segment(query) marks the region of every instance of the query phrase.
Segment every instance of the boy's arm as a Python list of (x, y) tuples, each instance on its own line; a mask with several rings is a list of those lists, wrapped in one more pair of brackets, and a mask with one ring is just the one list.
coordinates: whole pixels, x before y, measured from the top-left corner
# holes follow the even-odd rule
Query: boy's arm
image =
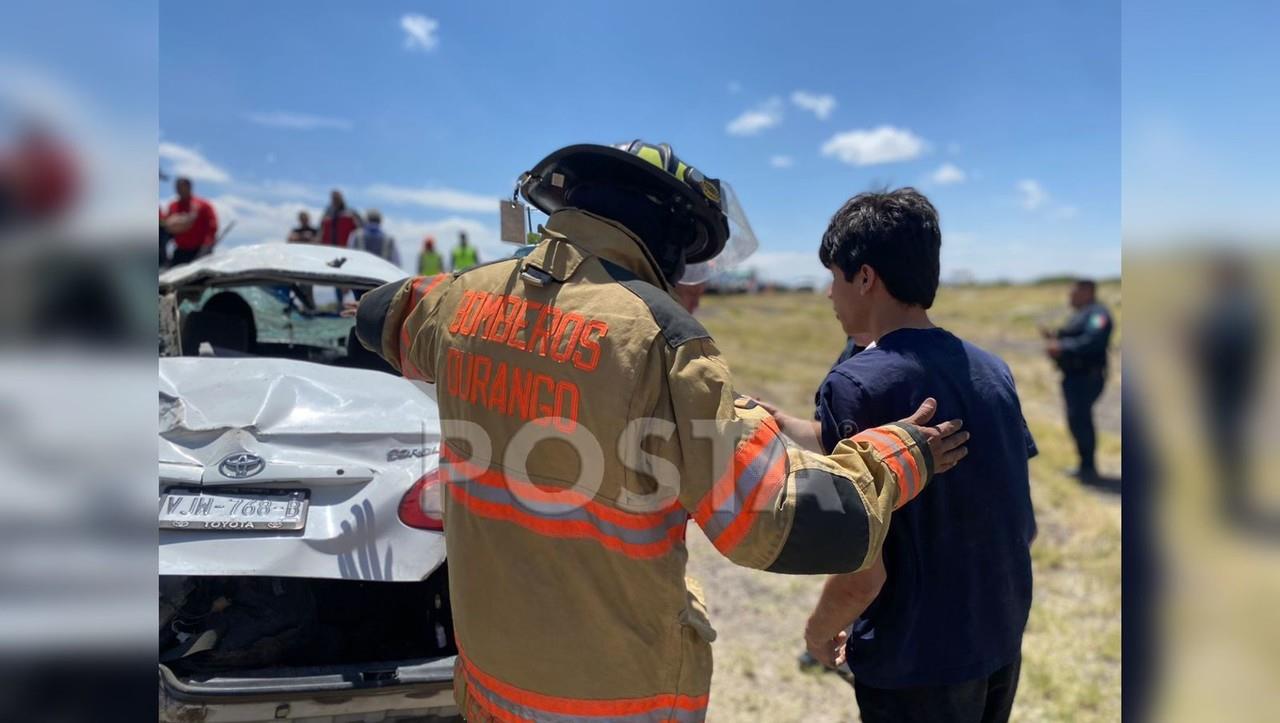
[(799, 446), (807, 450), (821, 454), (826, 452), (821, 443), (821, 426), (819, 422), (798, 417), (785, 413), (776, 405), (765, 400), (753, 397), (760, 405), (774, 417), (783, 433)]
[(780, 416), (775, 415), (783, 432), (801, 447), (812, 452), (822, 454), (826, 452), (821, 443), (821, 426), (819, 422), (790, 415), (784, 413)]
[(807, 623), (804, 634), (807, 649), (813, 657), (829, 667), (837, 667), (844, 662), (847, 630), (876, 598), (887, 578), (883, 558), (877, 558), (872, 566), (863, 571), (831, 576), (825, 584), (819, 600)]

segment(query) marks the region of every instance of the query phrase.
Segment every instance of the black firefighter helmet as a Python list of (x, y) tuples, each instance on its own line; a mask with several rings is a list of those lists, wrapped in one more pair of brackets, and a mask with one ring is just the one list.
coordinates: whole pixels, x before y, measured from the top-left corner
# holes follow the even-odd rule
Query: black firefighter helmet
[(684, 249), (684, 260), (691, 265), (707, 261), (722, 253), (731, 235), (729, 217), (725, 211), (726, 187), (720, 180), (707, 177), (695, 168), (681, 161), (667, 144), (651, 144), (638, 140), (620, 145), (576, 144), (554, 151), (521, 176), (519, 191), (532, 205), (548, 215), (567, 206), (566, 197), (579, 183), (604, 184), (637, 190), (676, 213), (685, 215), (694, 221), (694, 232)]

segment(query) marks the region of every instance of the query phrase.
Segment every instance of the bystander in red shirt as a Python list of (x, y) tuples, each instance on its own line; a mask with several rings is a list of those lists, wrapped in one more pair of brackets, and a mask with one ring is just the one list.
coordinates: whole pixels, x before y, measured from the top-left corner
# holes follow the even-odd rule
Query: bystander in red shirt
[(339, 190), (335, 189), (331, 191), (330, 201), (321, 218), (319, 238), (319, 243), (325, 245), (347, 247), (350, 235), (361, 226), (361, 220), (358, 214), (346, 206), (344, 197)]
[(186, 199), (178, 198), (170, 203), (166, 215), (168, 221), (187, 215), (192, 223), (185, 230), (173, 234), (173, 239), (177, 250), (187, 252), (203, 251), (207, 253), (215, 243), (218, 226), (217, 218), (212, 204), (201, 198), (192, 196)]

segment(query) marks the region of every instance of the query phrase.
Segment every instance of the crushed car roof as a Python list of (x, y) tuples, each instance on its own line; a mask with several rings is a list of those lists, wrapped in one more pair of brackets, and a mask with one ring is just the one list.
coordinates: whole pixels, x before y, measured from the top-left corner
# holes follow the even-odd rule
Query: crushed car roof
[[(161, 437), (192, 435), (214, 430), (245, 429), (260, 438), (277, 437), (296, 445), (307, 435), (382, 435), (411, 437), (426, 429), (438, 434), (439, 421), (433, 385), (382, 372), (322, 365), (296, 360), (259, 357), (229, 358), (169, 357), (159, 359)], [(201, 444), (195, 451), (208, 453)], [(162, 461), (169, 461), (162, 450)]]
[(259, 282), (275, 283), (295, 281), (354, 286), (375, 286), (405, 278), (410, 275), (399, 267), (375, 255), (362, 251), (338, 247), (303, 244), (267, 243), (226, 249), (162, 272), (159, 277), (160, 288), (169, 288), (237, 284)]

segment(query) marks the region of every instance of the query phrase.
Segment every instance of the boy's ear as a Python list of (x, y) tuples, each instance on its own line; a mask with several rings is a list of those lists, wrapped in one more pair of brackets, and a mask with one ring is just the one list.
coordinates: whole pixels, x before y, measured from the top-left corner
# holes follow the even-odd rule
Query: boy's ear
[(854, 280), (857, 285), (860, 292), (864, 294), (870, 293), (875, 287), (878, 280), (878, 276), (874, 268), (867, 264), (863, 264), (860, 268), (855, 276)]

